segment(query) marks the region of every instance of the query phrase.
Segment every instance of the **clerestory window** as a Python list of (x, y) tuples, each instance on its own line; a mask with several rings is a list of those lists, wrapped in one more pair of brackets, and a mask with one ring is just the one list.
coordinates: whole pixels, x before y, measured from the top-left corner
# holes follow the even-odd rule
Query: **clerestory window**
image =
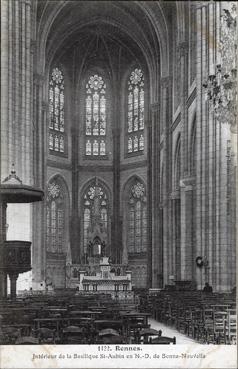
[(137, 68), (131, 73), (128, 82), (128, 93), (127, 126), (127, 151), (129, 154), (133, 153), (142, 152), (144, 149), (144, 77), (141, 69)]
[(107, 152), (106, 141), (106, 117), (107, 119), (106, 106), (107, 101), (106, 98), (106, 84), (101, 76), (95, 74), (90, 76), (86, 85), (85, 117), (85, 150), (86, 156), (97, 157), (101, 157), (105, 156)]
[(55, 67), (51, 71), (49, 83), (49, 148), (52, 153), (65, 153), (65, 131), (64, 108), (64, 77), (62, 72), (59, 68)]

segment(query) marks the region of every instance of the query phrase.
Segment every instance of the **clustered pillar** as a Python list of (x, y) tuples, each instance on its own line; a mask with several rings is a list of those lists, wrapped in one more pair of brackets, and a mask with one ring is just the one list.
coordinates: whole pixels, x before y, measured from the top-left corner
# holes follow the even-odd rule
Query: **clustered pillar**
[(5, 269), (4, 268), (4, 243), (6, 239), (6, 213), (7, 205), (0, 197), (0, 299), (2, 298), (6, 298), (7, 296), (7, 274)]

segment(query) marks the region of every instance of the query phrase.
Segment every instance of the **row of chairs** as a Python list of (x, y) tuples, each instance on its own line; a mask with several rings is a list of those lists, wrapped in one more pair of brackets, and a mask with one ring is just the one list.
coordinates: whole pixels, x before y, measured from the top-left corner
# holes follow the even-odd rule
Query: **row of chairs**
[(237, 323), (235, 302), (229, 294), (219, 296), (218, 294), (204, 295), (197, 291), (192, 291), (188, 293), (182, 292), (177, 292), (169, 293), (164, 291), (154, 296), (148, 296), (148, 303), (151, 309), (152, 314), (155, 319), (173, 327), (179, 331), (192, 337), (196, 340), (203, 343), (230, 344), (236, 343), (236, 332), (237, 334), (236, 324)]
[[(89, 332), (89, 331), (77, 326), (68, 326), (62, 330), (61, 337), (58, 337), (56, 330), (44, 327), (37, 330), (32, 330), (29, 335), (22, 335), (19, 329), (15, 329), (11, 327), (4, 331), (4, 344), (18, 344), (22, 345), (33, 344), (92, 344), (90, 343), (99, 344), (126, 344), (130, 343), (141, 344), (176, 344), (176, 337), (169, 337), (163, 336), (161, 331), (154, 337), (154, 333), (150, 338), (142, 332), (144, 331), (138, 332), (138, 337), (133, 337), (133, 339), (128, 341), (128, 337), (122, 335), (117, 331), (113, 329), (107, 329)], [(0, 336), (0, 342), (1, 340), (1, 334)]]
[[(136, 305), (116, 302), (108, 296), (96, 299), (74, 296), (66, 300), (65, 298), (53, 299), (51, 297), (39, 299), (38, 295), (25, 300), (8, 302), (4, 303), (1, 309), (3, 316), (0, 334), (0, 344), (60, 344), (75, 343), (79, 344), (102, 343), (139, 343), (163, 344), (176, 343), (176, 338), (165, 337), (161, 334), (153, 337), (141, 336), (146, 333), (142, 330), (149, 328), (147, 319), (149, 315), (138, 313)], [(84, 317), (82, 313), (89, 313), (90, 317)], [(135, 340), (135, 332), (140, 339)], [(108, 331), (113, 332), (112, 336), (108, 335)], [(103, 313), (97, 317), (97, 311)], [(133, 314), (128, 316), (128, 312)]]

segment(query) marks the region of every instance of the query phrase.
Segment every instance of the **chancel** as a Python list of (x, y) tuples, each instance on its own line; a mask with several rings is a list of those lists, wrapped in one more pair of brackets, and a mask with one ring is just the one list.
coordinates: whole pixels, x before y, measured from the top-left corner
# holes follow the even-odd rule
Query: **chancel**
[(2, 36), (1, 75), (0, 258), (0, 341), (5, 344), (74, 343), (99, 343), (174, 344), (190, 342), (231, 344), (236, 342), (237, 132), (237, 3), (221, 1), (147, 1), (1, 0), (1, 32)]

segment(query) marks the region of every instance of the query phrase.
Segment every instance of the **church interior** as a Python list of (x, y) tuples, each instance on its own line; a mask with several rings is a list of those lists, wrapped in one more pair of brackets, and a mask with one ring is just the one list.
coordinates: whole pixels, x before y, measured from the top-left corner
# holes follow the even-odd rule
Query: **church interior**
[(199, 343), (236, 344), (236, 309), (237, 129), (236, 125), (237, 79), (236, 5), (232, 2), (188, 1), (145, 1), (1, 0), (1, 84), (0, 251), (0, 342), (4, 344), (78, 343), (170, 344), (184, 343), (186, 339)]

